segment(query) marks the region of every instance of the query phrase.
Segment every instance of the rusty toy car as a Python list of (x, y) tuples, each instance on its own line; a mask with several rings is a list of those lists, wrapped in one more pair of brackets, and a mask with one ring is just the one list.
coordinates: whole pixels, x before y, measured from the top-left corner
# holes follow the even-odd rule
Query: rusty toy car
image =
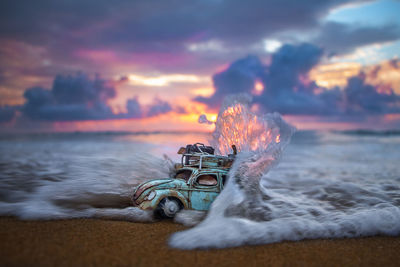
[(160, 216), (172, 218), (180, 209), (208, 210), (211, 204), (222, 190), (224, 186), (227, 175), (236, 155), (236, 147), (232, 146), (234, 153), (227, 156), (214, 155), (214, 148), (198, 143), (183, 147), (177, 152), (183, 156), (180, 164), (175, 164), (175, 175), (171, 178), (150, 180), (139, 185), (135, 190), (133, 196), (133, 205), (145, 210), (152, 210)]

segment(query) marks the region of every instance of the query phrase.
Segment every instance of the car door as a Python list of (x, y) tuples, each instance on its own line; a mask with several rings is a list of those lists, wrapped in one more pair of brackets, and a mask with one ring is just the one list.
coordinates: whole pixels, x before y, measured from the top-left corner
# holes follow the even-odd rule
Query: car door
[(214, 173), (201, 173), (194, 177), (191, 184), (190, 193), (190, 198), (191, 208), (197, 210), (208, 210), (211, 204), (215, 199), (218, 195), (220, 191), (220, 187), (219, 183), (218, 174)]

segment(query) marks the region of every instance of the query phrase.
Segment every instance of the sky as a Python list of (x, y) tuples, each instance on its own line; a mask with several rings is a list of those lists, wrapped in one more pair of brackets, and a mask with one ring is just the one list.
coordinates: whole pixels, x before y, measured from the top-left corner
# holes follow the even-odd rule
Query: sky
[(191, 1), (175, 0), (117, 1), (95, 0), (37, 0), (2, 0), (0, 4), (0, 132), (124, 131), (211, 131), (213, 126), (198, 124), (198, 117), (205, 113), (210, 121), (215, 120), (223, 99), (229, 94), (249, 94), (252, 98), (252, 109), (255, 113), (278, 112), (299, 129), (400, 129), (400, 0), (361, 0), (357, 1), (335, 0), (248, 0), (198, 0)]

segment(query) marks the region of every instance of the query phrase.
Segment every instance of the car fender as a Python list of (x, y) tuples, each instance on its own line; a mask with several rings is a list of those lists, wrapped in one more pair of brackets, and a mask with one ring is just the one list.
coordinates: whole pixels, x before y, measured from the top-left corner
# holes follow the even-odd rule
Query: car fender
[(174, 197), (180, 200), (184, 207), (184, 209), (189, 209), (190, 207), (187, 198), (181, 193), (175, 190), (169, 189), (164, 189), (162, 190), (156, 190), (157, 195), (156, 196), (153, 200), (152, 202), (154, 207), (157, 207), (160, 201), (165, 198), (168, 197)]

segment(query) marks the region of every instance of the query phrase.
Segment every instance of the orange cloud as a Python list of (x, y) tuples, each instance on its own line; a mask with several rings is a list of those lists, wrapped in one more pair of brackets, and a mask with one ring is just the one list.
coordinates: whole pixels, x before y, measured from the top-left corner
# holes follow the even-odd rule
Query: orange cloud
[(261, 95), (264, 90), (264, 86), (262, 82), (260, 81), (256, 81), (255, 85), (252, 91), (252, 94), (257, 95)]
[(315, 81), (318, 86), (328, 88), (332, 88), (336, 86), (343, 87), (347, 85), (347, 79), (351, 77), (359, 74), (362, 66), (358, 63), (346, 62), (348, 63), (338, 63), (319, 65), (312, 69), (309, 74), (309, 78)]
[(199, 88), (194, 88), (190, 90), (190, 93), (195, 96), (199, 96), (208, 97), (214, 94), (215, 90), (213, 87), (203, 87)]
[(378, 64), (364, 67), (361, 64), (352, 62), (347, 62), (328, 64), (319, 65), (310, 71), (309, 78), (317, 83), (318, 86), (328, 88), (332, 88), (337, 86), (342, 87), (347, 86), (347, 79), (353, 76), (355, 76), (363, 72), (366, 78), (366, 83), (375, 86), (379, 92), (384, 93), (386, 89), (392, 88), (395, 92), (395, 93), (400, 94), (400, 60), (395, 59), (390, 61), (385, 61)]
[(368, 67), (365, 69), (366, 75), (366, 82), (377, 87), (389, 87), (393, 89), (395, 93), (400, 94), (400, 60), (396, 60), (387, 61), (380, 64)]
[(171, 74), (167, 75), (149, 76), (144, 76), (140, 75), (130, 74), (128, 77), (129, 82), (134, 85), (153, 86), (155, 86), (160, 87), (169, 85), (171, 83), (199, 83), (208, 80), (208, 78), (206, 77), (199, 76), (195, 75), (181, 74)]

